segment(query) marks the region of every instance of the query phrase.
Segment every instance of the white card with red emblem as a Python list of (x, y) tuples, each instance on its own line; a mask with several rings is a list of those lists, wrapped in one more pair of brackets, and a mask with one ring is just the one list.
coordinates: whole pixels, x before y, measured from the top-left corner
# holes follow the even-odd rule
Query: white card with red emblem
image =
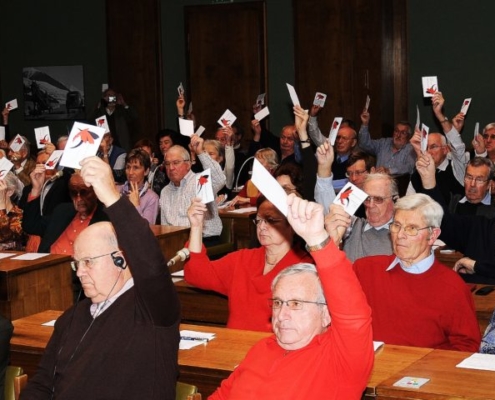
[(10, 145), (10, 147), (14, 152), (18, 152), (21, 148), (25, 142), (25, 141), (21, 135), (17, 134), (12, 141)]
[(341, 189), (333, 202), (335, 204), (341, 205), (348, 214), (353, 215), (356, 211), (361, 205), (368, 196), (367, 194), (356, 186), (349, 182)]
[(319, 92), (316, 92), (315, 97), (313, 103), (313, 105), (318, 106), (322, 108), (324, 107), (327, 97), (327, 95), (323, 93)]
[(45, 168), (48, 170), (52, 170), (56, 168), (62, 156), (64, 151), (62, 150), (55, 150), (50, 156), (48, 160), (47, 160), (45, 164)]
[(236, 118), (236, 117), (228, 108), (222, 115), (217, 122), (221, 127), (230, 126), (235, 122)]
[(343, 118), (341, 117), (335, 117), (332, 123), (331, 130), (330, 129), (328, 140), (333, 147), (334, 145), (336, 140), (337, 134), (340, 128)]
[(433, 95), (439, 91), (438, 85), (438, 81), (437, 76), (425, 76), (427, 77), (422, 77), (423, 95), (425, 97), (433, 97)]
[(18, 103), (17, 99), (12, 99), (14, 100), (8, 101), (5, 105), (5, 107), (10, 111), (11, 111), (18, 108)]
[(80, 169), (81, 167), (80, 162), (85, 158), (96, 155), (106, 129), (95, 126), (78, 122), (75, 122), (69, 136), (64, 152), (60, 161), (60, 166), (76, 169)]
[(209, 167), (208, 169), (196, 174), (195, 178), (196, 180), (196, 197), (199, 197), (204, 204), (210, 203), (210, 202), (214, 201), (214, 197), (211, 179), (211, 171)]
[(428, 148), (428, 143), (429, 127), (427, 126), (423, 123), (421, 129), (421, 143), (420, 147), (422, 152), (426, 152)]
[(6, 158), (8, 157), (3, 157), (1, 158), (0, 159), (0, 180), (3, 180), (8, 172), (11, 171), (12, 167), (13, 167), (13, 163)]
[(465, 116), (467, 113), (471, 103), (472, 99), (473, 98), (467, 98), (465, 99), (464, 99), (460, 112), (461, 113)]
[(43, 127), (39, 127), (34, 129), (35, 133), (37, 148), (39, 149), (43, 149), (47, 143), (51, 143), (50, 132), (48, 125)]
[(110, 132), (109, 125), (107, 120), (106, 115), (104, 115), (100, 117), (95, 119), (96, 126), (105, 129), (105, 133)]

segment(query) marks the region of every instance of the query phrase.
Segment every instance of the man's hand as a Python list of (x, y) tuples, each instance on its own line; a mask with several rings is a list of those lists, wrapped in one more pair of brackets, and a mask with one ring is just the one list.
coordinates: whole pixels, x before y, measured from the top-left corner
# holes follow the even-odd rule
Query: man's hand
[(87, 187), (92, 186), (98, 198), (107, 208), (119, 200), (120, 194), (115, 185), (111, 167), (98, 157), (94, 156), (83, 159), (80, 163), (82, 167), (80, 173)]
[(325, 229), (331, 238), (334, 243), (338, 246), (340, 245), (347, 229), (351, 225), (352, 221), (351, 217), (344, 209), (341, 205), (335, 204), (331, 204), (329, 208), (329, 213), (325, 217), (324, 221), (324, 225)]
[(476, 134), (472, 142), (473, 147), (475, 151), (475, 156), (479, 154), (483, 154), (486, 151), (484, 139), (482, 135), (480, 134)]
[(56, 146), (53, 143), (49, 142), (45, 144), (44, 151), (45, 149), (46, 154), (50, 155), (56, 150)]
[(472, 259), (467, 257), (463, 257), (456, 262), (453, 268), (453, 270), (459, 273), (466, 274), (474, 274), (475, 272), (474, 268), (475, 266), (476, 261)]
[(329, 237), (324, 228), (323, 207), (319, 204), (296, 197), (293, 193), (287, 197), (288, 211), (288, 221), (296, 233), (310, 246), (319, 244)]
[(421, 178), (424, 189), (433, 189), (436, 185), (436, 181), (435, 172), (436, 168), (432, 157), (429, 153), (425, 152), (425, 153), (419, 156), (416, 162), (416, 168)]
[(369, 124), (370, 119), (370, 115), (368, 111), (365, 109), (364, 109), (360, 116), (362, 125), (364, 126), (368, 126)]
[(322, 107), (318, 106), (320, 105), (315, 105), (313, 104), (310, 109), (309, 114), (312, 117), (316, 117), (319, 113)]
[(195, 134), (194, 133), (191, 137), (190, 145), (193, 152), (198, 155), (203, 153), (204, 151), (204, 146), (203, 148), (204, 140), (204, 139)]
[(432, 97), (432, 107), (434, 114), (441, 120), (443, 116), (444, 118), (442, 111), (445, 101), (445, 100), (441, 92), (436, 92)]
[(254, 119), (251, 122), (251, 126), (253, 133), (253, 141), (258, 142), (259, 142), (261, 134), (261, 128), (260, 123), (258, 120)]
[(2, 115), (3, 123), (4, 125), (8, 125), (8, 119), (10, 111), (7, 107), (3, 107), (5, 108), (2, 111)]
[(0, 180), (0, 210), (6, 210), (7, 198), (7, 186), (4, 180)]
[(307, 124), (309, 119), (309, 115), (308, 112), (298, 105), (297, 105), (293, 107), (295, 118), (295, 126), (300, 140), (304, 141), (308, 139), (307, 128)]
[(184, 110), (186, 102), (185, 101), (184, 95), (179, 95), (176, 101), (176, 104), (178, 115), (184, 116)]
[(30, 193), (32, 197), (39, 197), (41, 193), (42, 187), (45, 181), (46, 172), (46, 168), (44, 164), (36, 164), (35, 168), (31, 171), (30, 176), (32, 187), (31, 191)]
[(316, 154), (318, 166), (317, 170), (317, 174), (319, 178), (330, 177), (332, 174), (331, 169), (334, 159), (334, 153), (333, 148), (326, 139), (325, 142), (317, 148)]
[(459, 133), (462, 131), (464, 125), (465, 119), (465, 117), (463, 113), (458, 113), (452, 120), (452, 124)]
[(421, 154), (421, 132), (416, 126), (414, 132), (414, 133), (410, 140), (410, 144), (411, 144), (418, 158)]

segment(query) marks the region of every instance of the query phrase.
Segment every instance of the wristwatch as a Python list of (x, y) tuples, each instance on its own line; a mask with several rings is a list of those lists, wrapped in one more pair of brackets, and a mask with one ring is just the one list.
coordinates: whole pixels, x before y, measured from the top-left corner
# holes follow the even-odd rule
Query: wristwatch
[(328, 237), (321, 242), (321, 243), (314, 245), (309, 246), (307, 243), (305, 247), (308, 252), (311, 252), (323, 249), (330, 241), (330, 236), (326, 236)]
[(445, 119), (442, 121), (440, 122), (443, 123), (450, 121), (449, 120), (446, 116)]

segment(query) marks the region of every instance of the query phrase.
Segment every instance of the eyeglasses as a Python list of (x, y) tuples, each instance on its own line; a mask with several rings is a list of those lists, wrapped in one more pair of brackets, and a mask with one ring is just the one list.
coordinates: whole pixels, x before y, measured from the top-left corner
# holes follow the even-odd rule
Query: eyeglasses
[(255, 218), (253, 221), (253, 223), (257, 226), (261, 226), (261, 224), (263, 221), (266, 225), (271, 226), (279, 222), (283, 221), (283, 219), (278, 218), (280, 219), (268, 217), (266, 219), (260, 218)]
[(347, 137), (346, 137), (338, 135), (336, 138), (336, 140), (348, 141), (353, 139), (355, 138)]
[(363, 170), (359, 171), (359, 170), (357, 171), (347, 171), (345, 174), (346, 177), (348, 178), (354, 176), (358, 177), (368, 172), (369, 171)]
[(405, 130), (394, 129), (394, 133), (400, 135), (405, 136), (409, 135), (409, 131)]
[(427, 147), (427, 150), (435, 150), (437, 149), (446, 147), (446, 145), (438, 145), (434, 144), (432, 145)]
[(119, 250), (109, 253), (93, 257), (89, 257), (78, 260), (71, 261), (70, 264), (73, 271), (77, 271), (80, 266), (82, 265), (86, 268), (91, 268), (93, 265), (95, 260), (109, 255), (113, 257), (115, 254), (119, 252)]
[(309, 304), (326, 305), (326, 303), (312, 301), (296, 300), (290, 300), (284, 301), (280, 299), (269, 299), (268, 302), (269, 307), (273, 310), (281, 309), (284, 304), (286, 304), (290, 311), (291, 310), (302, 310), (305, 303)]
[(482, 185), (489, 180), (479, 177), (475, 177), (471, 175), (466, 174), (464, 178), (465, 181), (468, 182), (472, 182), (474, 181), (476, 185)]
[(384, 197), (378, 196), (368, 196), (364, 201), (364, 203), (369, 204), (373, 201), (373, 203), (378, 205), (383, 204), (386, 199), (394, 197), (392, 196), (388, 196)]
[(174, 161), (168, 161), (164, 162), (165, 167), (168, 168), (171, 166), (177, 167), (179, 165), (184, 162), (188, 162), (191, 160), (176, 160)]
[(73, 198), (81, 197), (85, 197), (91, 192), (89, 189), (85, 189), (75, 190), (71, 189), (73, 190), (69, 190), (70, 197)]
[(484, 134), (482, 135), (485, 140), (491, 139), (489, 140), (495, 140), (495, 135), (492, 135)]
[(399, 233), (402, 228), (404, 232), (404, 233), (409, 236), (417, 236), (420, 230), (430, 229), (433, 227), (429, 226), (422, 228), (418, 228), (414, 226), (410, 225), (404, 226), (404, 227), (400, 224), (396, 222), (392, 222), (389, 227), (390, 231), (393, 233)]

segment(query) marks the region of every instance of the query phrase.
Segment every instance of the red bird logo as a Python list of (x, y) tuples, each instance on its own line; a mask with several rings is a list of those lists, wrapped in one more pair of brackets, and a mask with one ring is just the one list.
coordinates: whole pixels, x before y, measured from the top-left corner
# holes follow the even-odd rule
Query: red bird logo
[(224, 126), (228, 126), (230, 125), (230, 121), (226, 119), (221, 119), (221, 121)]
[(209, 179), (209, 175), (205, 174), (206, 175), (201, 175), (198, 180), (198, 182), (197, 193), (199, 194), (204, 186), (204, 185), (208, 183)]
[(426, 93), (431, 94), (435, 94), (437, 91), (435, 83), (431, 88), (427, 88), (426, 91)]
[(51, 168), (55, 167), (55, 166), (57, 163), (59, 159), (60, 158), (55, 158), (55, 159), (48, 161), (46, 164), (47, 167)]
[(334, 121), (333, 124), (332, 129), (337, 129), (338, 125), (339, 125), (338, 121)]
[(77, 135), (75, 135), (72, 141), (74, 142), (76, 139), (80, 138), (80, 142), (76, 145), (71, 148), (76, 148), (80, 146), (84, 143), (94, 144), (94, 140), (99, 138), (99, 136), (93, 132), (89, 131), (89, 127), (85, 129), (81, 130), (80, 131)]
[(21, 144), (23, 143), (21, 138), (19, 137), (17, 137), (14, 141), (14, 143)]
[(344, 204), (344, 207), (348, 204), (350, 200), (349, 198), (353, 190), (352, 187), (348, 187), (340, 196), (340, 201), (343, 206)]
[(105, 121), (105, 120), (106, 119), (102, 118), (98, 120), (97, 123), (98, 126), (103, 126), (103, 125)]
[(46, 135), (41, 139), (40, 139), (39, 143), (41, 144), (45, 144), (49, 143), (48, 135)]
[(11, 104), (7, 104), (7, 108), (9, 111), (12, 107), (12, 105)]
[(8, 172), (8, 170), (0, 170), (0, 179), (3, 179)]
[(324, 98), (324, 96), (320, 94), (319, 94), (315, 97), (319, 100), (325, 99)]

